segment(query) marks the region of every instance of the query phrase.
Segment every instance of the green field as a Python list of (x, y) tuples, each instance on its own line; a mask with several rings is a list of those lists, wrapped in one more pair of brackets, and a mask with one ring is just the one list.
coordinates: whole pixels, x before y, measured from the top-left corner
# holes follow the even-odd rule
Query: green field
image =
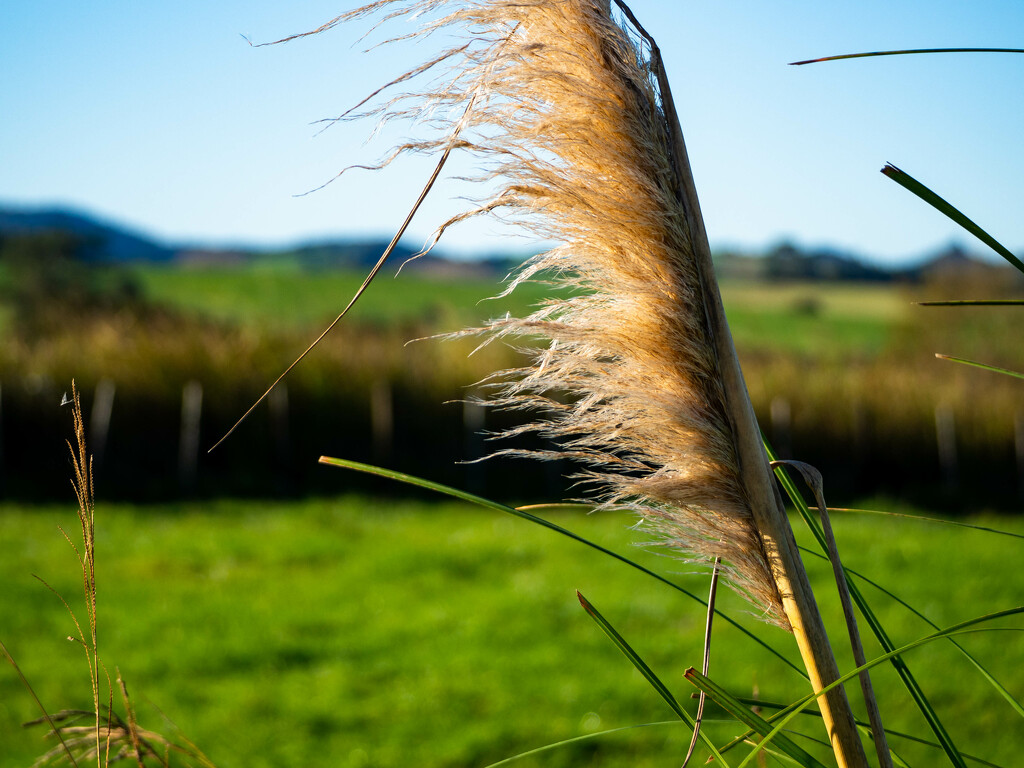
[[(883, 349), (894, 327), (907, 319), (911, 306), (900, 287), (879, 284), (771, 283), (744, 281), (724, 281), (721, 289), (735, 339), (740, 346), (754, 350), (774, 350), (832, 356), (840, 354), (876, 354)], [(147, 298), (215, 319), (271, 330), (323, 327), (338, 314), (360, 285), (365, 275), (351, 271), (307, 271), (295, 267), (201, 268), (190, 269), (147, 266), (132, 269)], [(383, 270), (352, 312), (348, 322), (397, 323), (425, 320), (449, 332), (509, 313), (521, 316), (550, 293), (544, 285), (523, 284), (508, 298), (487, 300), (501, 291), (500, 281), (481, 279), (442, 280), (409, 273), (395, 276), (393, 268)]]
[[(148, 299), (211, 318), (268, 329), (302, 329), (325, 325), (343, 309), (364, 280), (366, 274), (350, 270), (307, 270), (287, 265), (256, 266), (192, 268), (145, 266), (133, 267), (132, 272)], [(382, 270), (350, 315), (349, 322), (396, 323), (415, 321), (447, 322), (452, 331), (510, 311), (518, 315), (545, 296), (543, 286), (523, 286), (514, 298), (487, 301), (501, 291), (500, 280), (470, 279), (453, 280), (421, 276), (411, 272), (396, 275), (397, 265)]]
[[(539, 745), (606, 729), (672, 720), (670, 711), (578, 606), (573, 590), (580, 589), (636, 647), (679, 699), (693, 703), (681, 673), (700, 659), (704, 612), (688, 598), (585, 547), (522, 521), (458, 505), (349, 497), (293, 503), (216, 502), (139, 508), (99, 504), (97, 546), (101, 653), (112, 675), (119, 669), (137, 703), (142, 726), (168, 731), (158, 708), (222, 768), (274, 766), (483, 766)], [(837, 535), (848, 565), (876, 578), (943, 626), (1022, 602), (1021, 540), (915, 521), (868, 516), (838, 518)], [(36, 574), (78, 606), (81, 586), (74, 555), (56, 527), (78, 528), (72, 505), (59, 508), (0, 507), (0, 636), (50, 709), (91, 705), (83, 653), (64, 639), (73, 629), (61, 603), (31, 575)], [(911, 653), (906, 659), (961, 749), (1001, 765), (1019, 765), (1024, 732), (1015, 713), (946, 642)], [(539, 766), (669, 766), (679, 764), (689, 739), (683, 726), (661, 725), (601, 737), (518, 763)], [(741, 697), (756, 691), (765, 700), (790, 701), (803, 691), (799, 677), (720, 620), (714, 634), (711, 675)], [(621, 514), (562, 513), (552, 516), (562, 525), (644, 562), (697, 593), (705, 594), (707, 578), (632, 544), (638, 537)], [(12, 669), (0, 671), (0, 767), (27, 766), (44, 750), (41, 730), (22, 731), (18, 724), (39, 714)], [(1024, 647), (1015, 631), (966, 635), (960, 639), (1018, 698), (1024, 697)], [(889, 728), (931, 738), (888, 666), (874, 676)], [(927, 626), (870, 588), (867, 592), (897, 644), (928, 634)], [(757, 624), (727, 589), (719, 605), (794, 659), (790, 637)], [(815, 560), (809, 564), (837, 646), (844, 646), (826, 570)], [(913, 766), (942, 765), (941, 754), (896, 738), (892, 744)], [(975, 521), (1024, 533), (1018, 518)], [(737, 729), (712, 723), (709, 730), (720, 742)], [(809, 717), (802, 728), (818, 733)]]

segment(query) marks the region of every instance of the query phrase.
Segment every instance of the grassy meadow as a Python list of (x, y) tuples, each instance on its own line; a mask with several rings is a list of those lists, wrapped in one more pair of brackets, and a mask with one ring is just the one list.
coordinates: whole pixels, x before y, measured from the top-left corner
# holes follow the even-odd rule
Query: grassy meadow
[[(884, 349), (894, 328), (907, 321), (913, 304), (905, 289), (890, 284), (794, 283), (770, 284), (754, 280), (726, 280), (721, 287), (736, 342), (744, 348), (816, 354), (877, 354)], [(308, 271), (289, 261), (240, 269), (236, 267), (186, 269), (156, 266), (134, 267), (132, 273), (150, 300), (216, 320), (268, 329), (290, 328), (308, 331), (333, 319), (361, 284), (365, 274), (347, 270)], [(351, 324), (433, 322), (442, 330), (457, 330), (509, 312), (519, 316), (540, 303), (550, 292), (546, 286), (526, 282), (507, 298), (493, 299), (501, 287), (497, 279), (438, 279), (410, 273), (394, 275), (394, 268), (385, 269), (349, 316)]]
[[(626, 726), (672, 721), (671, 712), (580, 608), (573, 590), (580, 589), (613, 623), (693, 712), (683, 671), (701, 660), (704, 609), (683, 595), (576, 543), (516, 519), (451, 503), (398, 501), (351, 496), (303, 502), (222, 501), (137, 507), (100, 503), (97, 515), (100, 652), (112, 676), (119, 669), (136, 703), (141, 725), (174, 737), (172, 722), (219, 766), (483, 766), (548, 743)], [(848, 566), (873, 577), (942, 626), (1018, 603), (1024, 582), (1019, 568), (1021, 539), (909, 520), (837, 515), (837, 536)], [(72, 505), (30, 508), (6, 504), (0, 510), (0, 635), (49, 709), (91, 706), (83, 653), (64, 638), (74, 630), (61, 602), (31, 575), (37, 574), (78, 608), (81, 588), (75, 557), (56, 527), (76, 530)], [(909, 653), (906, 660), (961, 749), (998, 765), (1016, 765), (1024, 745), (1014, 712), (947, 642)], [(686, 729), (669, 723), (602, 736), (520, 761), (521, 766), (664, 766), (678, 763), (688, 744)], [(736, 694), (787, 702), (804, 692), (799, 676), (719, 619), (714, 634), (710, 675)], [(551, 513), (557, 523), (638, 560), (703, 597), (708, 578), (633, 544), (644, 538), (622, 514)], [(38, 715), (30, 697), (6, 664), (0, 682), (0, 767), (28, 766), (45, 748), (40, 727), (22, 731), (19, 724)], [(960, 640), (1018, 698), (1024, 695), (1024, 649), (1013, 632), (964, 635)], [(874, 673), (886, 727), (928, 737), (889, 666)], [(869, 587), (869, 597), (897, 644), (925, 635), (930, 628)], [(831, 627), (840, 622), (826, 568), (812, 558), (809, 568)], [(911, 765), (942, 765), (940, 753), (896, 737), (891, 744)], [(727, 590), (718, 606), (749, 627), (759, 626)], [(788, 658), (797, 659), (789, 637), (774, 629), (762, 634)], [(1020, 520), (994, 518), (973, 521), (1024, 533)], [(713, 707), (707, 728), (722, 737), (736, 728), (717, 724)]]
[[(104, 502), (119, 490), (106, 469), (100, 472), (98, 533), (100, 649), (112, 677), (120, 670), (138, 707), (141, 725), (174, 737), (176, 726), (219, 766), (484, 766), (541, 745), (628, 726), (672, 721), (671, 712), (580, 608), (573, 592), (578, 588), (606, 615), (693, 712), (682, 672), (700, 661), (704, 616), (702, 606), (622, 565), (527, 523), (450, 503), (355, 496), (283, 501), (212, 500), (136, 506)], [(1012, 356), (1007, 315), (956, 314), (913, 306), (920, 294), (900, 286), (725, 281), (722, 290), (757, 411), (771, 438), (769, 403), (784, 395), (792, 406), (792, 451), (825, 469), (827, 493), (844, 476), (855, 488), (878, 477), (878, 440), (902, 457), (894, 470), (935, 478), (933, 407), (940, 399), (956, 405), (961, 445), (1012, 452), (1016, 387), (1000, 378), (934, 361), (934, 350)], [(53, 489), (66, 488), (65, 424), (49, 390), (75, 375), (85, 392), (103, 375), (117, 378), (119, 407), (146, 392), (135, 413), (154, 431), (136, 446), (156, 477), (173, 472), (179, 387), (191, 377), (204, 382), (207, 418), (229, 422), (272, 376), (346, 303), (361, 274), (262, 268), (136, 269), (133, 275), (158, 315), (109, 314), (68, 325), (62, 334), (10, 342), (3, 350), (5, 370), (26, 372), (49, 407), (38, 424)], [(521, 313), (544, 297), (543, 286), (528, 286), (512, 298), (488, 302), (498, 285), (482, 280), (443, 281), (411, 273), (381, 277), (342, 328), (289, 381), (295, 412), (311, 397), (320, 432), (293, 435), (296, 454), (311, 466), (320, 452), (360, 459), (359, 446), (335, 438), (368, 434), (366, 388), (383, 379), (414, 404), (400, 411), (396, 436), (421, 454), (426, 434), (446, 467), (462, 456), (457, 422), (438, 433), (429, 410), (490, 370), (515, 362), (512, 352), (495, 345), (468, 359), (471, 342), (402, 344), (408, 339), (463, 327), (506, 312)], [(1019, 539), (892, 518), (848, 516), (835, 521), (847, 565), (876, 579), (943, 626), (1020, 602)], [(81, 584), (73, 554), (56, 527), (75, 528), (70, 491), (67, 505), (0, 505), (0, 635), (49, 709), (91, 705), (83, 653), (64, 638), (74, 630), (63, 607), (33, 573), (78, 606)], [(1023, 747), (1011, 708), (947, 642), (911, 653), (907, 661), (962, 751), (1011, 766)], [(517, 763), (538, 766), (660, 766), (680, 761), (689, 741), (685, 727), (660, 723), (585, 740)], [(804, 692), (800, 677), (721, 620), (715, 628), (711, 676), (737, 694), (789, 702)], [(633, 521), (613, 512), (593, 516), (562, 512), (556, 522), (645, 563), (702, 596), (708, 579), (634, 544)], [(11, 669), (0, 677), (0, 768), (28, 765), (47, 748), (41, 728), (20, 728), (38, 712)], [(1011, 632), (966, 635), (962, 641), (1018, 699), (1024, 696), (1024, 651)], [(889, 666), (874, 674), (887, 727), (931, 738)], [(874, 607), (897, 643), (917, 639), (931, 629), (870, 587)], [(258, 475), (280, 471), (265, 434), (250, 435), (219, 458), (236, 454)], [(486, 466), (486, 487), (522, 487), (523, 465), (502, 461)], [(826, 568), (812, 559), (809, 566), (832, 628), (841, 626)], [(934, 750), (896, 737), (892, 745), (912, 766), (942, 763)], [(318, 494), (360, 486), (342, 471), (316, 467)], [(725, 593), (719, 605), (748, 628), (758, 626), (735, 595)], [(974, 485), (969, 512), (995, 504), (993, 487)], [(1014, 487), (1012, 453), (989, 467)], [(21, 385), (4, 376), (5, 420)], [(772, 630), (767, 639), (796, 661), (790, 638)], [(1024, 533), (1020, 519), (1003, 517), (982, 522)], [(162, 398), (171, 404), (166, 426), (153, 413)], [(736, 732), (714, 720), (706, 725), (717, 736)], [(168, 473), (161, 470), (161, 444), (169, 444)], [(409, 421), (422, 416), (425, 432), (413, 433)], [(869, 505), (891, 510), (901, 502), (886, 499)], [(948, 486), (933, 483), (937, 495), (952, 497)], [(846, 669), (845, 642), (833, 637)], [(116, 457), (117, 422), (108, 454)]]
[[(935, 359), (936, 351), (1014, 368), (1018, 363), (1013, 310), (953, 310), (915, 306), (917, 299), (956, 296), (998, 297), (1007, 287), (960, 280), (921, 286), (867, 283), (725, 281), (721, 288), (756, 413), (770, 440), (787, 455), (809, 461), (825, 471), (834, 501), (845, 503), (869, 493), (887, 493), (926, 508), (952, 512), (989, 507), (1016, 508), (1019, 498), (1015, 421), (1024, 418), (1017, 382)], [(188, 267), (135, 266), (127, 274), (141, 303), (78, 314), (54, 304), (55, 318), (40, 317), (35, 324), (6, 319), (8, 337), (0, 352), (4, 429), (19, 435), (19, 450), (4, 452), (0, 485), (9, 496), (36, 500), (41, 490), (63, 488), (63, 468), (52, 457), (64, 438), (65, 424), (52, 404), (75, 378), (88, 406), (100, 380), (110, 379), (117, 389), (105, 470), (106, 493), (127, 500), (164, 500), (177, 493), (176, 468), (182, 389), (191, 380), (203, 386), (203, 442), (215, 441), (346, 304), (364, 276), (358, 272), (304, 269), (293, 261), (269, 259), (249, 265)], [(262, 407), (239, 433), (246, 444), (204, 458), (198, 475), (201, 495), (271, 495), (283, 488), (330, 493), (311, 464), (321, 452), (366, 461), (382, 459), (372, 442), (369, 404), (375, 392), (390, 392), (394, 406), (393, 454), (383, 457), (389, 466), (455, 483), (452, 462), (466, 457), (459, 407), (444, 404), (464, 397), (472, 382), (522, 361), (514, 350), (496, 343), (471, 356), (474, 339), (409, 341), (477, 325), (491, 317), (522, 314), (545, 299), (548, 286), (524, 284), (511, 296), (487, 301), (502, 289), (497, 277), (440, 278), (408, 270), (395, 278), (394, 268), (383, 271), (348, 318), (288, 377), (288, 445), (272, 434), (274, 415)], [(935, 424), (939, 406), (954, 414), (958, 465), (952, 478), (941, 467)], [(427, 463), (418, 446), (435, 439), (442, 441)], [(495, 487), (499, 495), (519, 490), (513, 483)], [(773, 407), (782, 405), (785, 421), (772, 420)], [(985, 488), (985, 500), (975, 503), (972, 490)]]

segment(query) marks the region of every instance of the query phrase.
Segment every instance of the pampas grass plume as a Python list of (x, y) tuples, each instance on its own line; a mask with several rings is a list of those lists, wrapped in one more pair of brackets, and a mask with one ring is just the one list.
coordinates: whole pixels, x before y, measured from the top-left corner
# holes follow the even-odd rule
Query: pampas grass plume
[[(616, 22), (609, 0), (379, 0), (338, 17), (319, 29), (378, 13), (388, 20), (417, 16), (418, 28), (400, 39), (438, 34), (450, 46), (390, 84), (425, 83), (390, 99), (376, 100), (387, 86), (342, 117), (415, 122), (418, 138), (398, 146), (377, 168), (406, 153), (440, 153), (439, 169), (454, 149), (479, 159), (481, 188), (497, 191), (438, 227), (429, 249), (449, 226), (479, 215), (495, 215), (554, 247), (522, 264), (507, 290), (529, 279), (544, 279), (566, 290), (525, 318), (504, 317), (463, 333), (523, 343), (528, 364), (490, 377), (491, 405), (534, 412), (535, 420), (510, 433), (538, 432), (558, 446), (540, 455), (577, 461), (598, 505), (631, 508), (656, 532), (659, 543), (690, 563), (722, 559), (725, 578), (768, 623), (794, 630), (816, 691), (839, 676), (762, 448), (719, 299), (689, 167), (657, 48), (620, 0), (614, 1), (633, 26)], [(822, 710), (841, 765), (867, 764), (842, 689), (828, 693)]]

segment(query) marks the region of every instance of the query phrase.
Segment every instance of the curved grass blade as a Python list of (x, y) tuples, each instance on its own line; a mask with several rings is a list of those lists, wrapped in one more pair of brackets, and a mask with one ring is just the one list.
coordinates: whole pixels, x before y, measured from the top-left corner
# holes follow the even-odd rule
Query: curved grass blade
[(680, 720), (672, 720), (626, 726), (583, 735), (567, 739), (554, 743), (545, 745), (501, 760), (484, 767), (488, 768), (500, 768), (522, 759), (557, 749), (561, 747), (627, 731), (662, 726), (678, 726), (682, 724)]
[[(792, 705), (746, 697), (735, 697), (739, 701), (749, 707), (778, 710), (777, 712), (766, 719), (769, 723), (774, 722), (778, 717), (789, 711)], [(942, 749), (938, 743), (904, 732), (887, 728), (886, 732), (888, 736), (899, 738), (936, 749)], [(1004, 767), (974, 755), (963, 753), (964, 758), (968, 760), (990, 768), (1004, 768)], [(720, 752), (726, 752), (751, 734), (749, 731), (745, 736), (740, 737), (721, 748)], [(820, 719), (821, 715), (818, 711), (803, 709), (802, 714), (806, 716), (815, 717)], [(866, 722), (858, 720), (857, 725), (864, 731), (866, 735), (870, 735), (869, 726)], [(893, 752), (893, 756), (897, 764), (906, 768), (906, 763)], [(803, 734), (799, 734), (805, 738), (812, 738)]]
[[(759, 716), (721, 687), (692, 667), (686, 671), (685, 676), (692, 684), (708, 696), (734, 718), (766, 739), (773, 731), (772, 725)], [(777, 732), (771, 737), (775, 747), (780, 750), (806, 768), (824, 768), (823, 764), (796, 744), (786, 735)]]
[[(512, 507), (445, 485), (403, 473), (349, 460), (320, 456), (319, 463), (362, 472), (375, 475), (436, 492), (529, 521), (565, 536), (611, 557), (655, 579), (694, 600), (706, 608), (708, 603), (702, 598), (677, 584), (624, 556), (586, 539), (554, 523), (529, 513), (525, 510)], [(806, 672), (767, 643), (728, 615), (716, 609), (714, 613), (759, 645), (801, 676), (807, 680)]]
[(913, 177), (891, 164), (887, 164), (881, 171), (884, 175), (896, 182), (962, 227), (990, 247), (1018, 270), (1024, 273), (1024, 263), (973, 221), (949, 203)]
[(1015, 538), (1024, 539), (1024, 535), (999, 529), (966, 523), (960, 521), (878, 510), (830, 507), (829, 512), (837, 512), (859, 514), (867, 514), (883, 516), (899, 517), (917, 521), (961, 527)]
[(696, 727), (696, 721), (679, 704), (668, 689), (637, 653), (592, 604), (577, 590), (577, 596), (580, 603), (589, 616), (595, 621), (633, 665), (644, 677), (679, 717), (683, 721), (694, 731), (708, 748), (713, 756), (719, 761), (718, 765), (728, 768), (728, 764), (708, 737)]
[(935, 307), (942, 306), (946, 307), (955, 306), (1024, 306), (1024, 300), (1006, 299), (1008, 300), (948, 300), (942, 301), (938, 300), (915, 302), (917, 306), (928, 306)]
[[(903, 683), (951, 762), (957, 768), (966, 768), (963, 759), (948, 732), (905, 662), (898, 656), (892, 656), (892, 664)], [(775, 467), (776, 476), (816, 540), (819, 547), (823, 553), (827, 552), (827, 546), (819, 522), (811, 513), (806, 503), (787, 472), (785, 466), (780, 465)], [(887, 632), (868, 602), (855, 583), (847, 578), (851, 596), (884, 651), (891, 652), (896, 648)], [(766, 451), (773, 462), (777, 458), (766, 440)]]
[(802, 65), (832, 61), (861, 58), (900, 55), (947, 53), (1024, 53), (1024, 49), (1000, 48), (933, 48), (931, 49), (911, 49), (867, 52), (852, 54), (838, 55), (794, 62), (790, 62), (790, 65), (798, 66)]
[[(1023, 719), (1024, 717), (1024, 706), (978, 661), (951, 636), (948, 639), (959, 651), (983, 676)], [(857, 578), (873, 587), (908, 610), (935, 630), (940, 630), (939, 626), (907, 602), (878, 583), (866, 576), (851, 568), (845, 568), (846, 573)], [(802, 547), (801, 551), (822, 559), (827, 559), (822, 555)]]
[(1024, 379), (1024, 373), (1014, 371), (970, 360), (937, 353), (936, 358), (950, 361), (978, 368), (992, 372), (1017, 378)]
[[(766, 740), (772, 739), (797, 715), (806, 707), (829, 690), (853, 679), (864, 669), (869, 669), (887, 660), (897, 658), (904, 653), (931, 642), (949, 636), (987, 630), (974, 629), (977, 625), (1014, 615), (1024, 614), (1024, 605), (977, 617), (954, 625), (946, 629), (921, 638), (877, 657), (866, 664), (843, 675), (834, 682), (796, 702), (791, 711), (779, 718), (779, 722), (773, 728)], [(765, 741), (761, 741), (737, 768), (744, 768), (760, 751)], [(964, 757), (957, 752), (958, 757), (962, 763)]]

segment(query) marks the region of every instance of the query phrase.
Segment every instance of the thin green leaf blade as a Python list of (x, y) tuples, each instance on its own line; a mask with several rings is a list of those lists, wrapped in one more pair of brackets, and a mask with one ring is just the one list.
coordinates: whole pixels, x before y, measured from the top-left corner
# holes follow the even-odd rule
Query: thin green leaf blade
[[(899, 656), (893, 656), (891, 663), (946, 754), (951, 764), (957, 768), (966, 768), (963, 758), (944, 725), (905, 662)], [(827, 546), (819, 521), (810, 511), (802, 496), (783, 465), (776, 465), (775, 470), (776, 476), (815, 539), (822, 553), (827, 553)], [(851, 579), (846, 577), (851, 596), (884, 651), (891, 652), (895, 647), (888, 633), (862, 593)], [(770, 459), (774, 461), (776, 457), (766, 439), (764, 443)]]
[[(772, 733), (772, 725), (756, 714), (722, 687), (691, 667), (686, 671), (685, 676), (693, 685), (706, 694), (734, 718), (763, 737)], [(802, 765), (808, 768), (824, 768), (823, 764), (808, 753), (783, 734), (776, 734), (773, 738), (774, 746)]]
[(966, 365), (978, 368), (1003, 375), (1011, 376), (1015, 378), (1024, 379), (1024, 373), (1014, 371), (962, 358), (936, 353), (936, 358)]
[[(628, 558), (580, 536), (556, 524), (532, 514), (525, 509), (515, 508), (448, 486), (404, 473), (350, 460), (321, 456), (318, 463), (374, 475), (439, 493), (532, 522), (569, 538), (615, 559), (651, 577), (683, 594), (707, 608), (707, 601), (703, 598)], [(715, 614), (760, 646), (802, 677), (807, 679), (807, 672), (727, 614), (716, 608)]]
[(1008, 299), (1004, 300), (935, 300), (915, 302), (917, 306), (938, 307), (979, 306), (1024, 306), (1024, 300)]
[[(953, 638), (946, 638), (979, 672), (1021, 717), (1024, 718), (1024, 707), (999, 680), (994, 677), (978, 660)], [(878, 590), (908, 610), (935, 630), (940, 630), (939, 626), (907, 602), (883, 586), (853, 569), (844, 568), (847, 574), (854, 576)], [(819, 558), (828, 559), (823, 555), (801, 548), (801, 550)]]
[[(692, 729), (696, 728), (695, 720), (681, 707), (669, 690), (638, 654), (607, 620), (581, 593), (577, 591), (578, 600), (586, 612), (599, 626), (677, 715)], [(728, 768), (728, 764), (708, 737), (701, 731), (699, 735), (702, 741), (709, 749), (712, 755), (724, 766)]]
[(1002, 48), (947, 48), (909, 49), (867, 52), (830, 56), (793, 62), (789, 64), (795, 66), (841, 60), (887, 56), (923, 54), (956, 53), (1024, 53), (1024, 49)]
[[(768, 738), (774, 738), (791, 720), (802, 712), (808, 705), (834, 688), (856, 678), (862, 670), (870, 669), (887, 660), (898, 658), (909, 651), (939, 639), (959, 634), (966, 634), (977, 631), (985, 631), (974, 628), (981, 624), (1016, 615), (1024, 614), (1024, 606), (1018, 606), (973, 618), (926, 636), (881, 655), (841, 676), (834, 682), (824, 687), (819, 691), (808, 695), (790, 707), (790, 711), (775, 724)], [(763, 742), (757, 745), (738, 768), (744, 768), (762, 749)], [(957, 757), (964, 759), (958, 752)]]
[(628, 731), (661, 726), (671, 726), (678, 727), (681, 723), (677, 720), (638, 724), (610, 729), (594, 733), (585, 734), (538, 747), (503, 759), (484, 767), (487, 768), (502, 768), (519, 760), (545, 753), (562, 747)]
[(1024, 272), (1024, 263), (978, 225), (949, 203), (923, 184), (913, 177), (891, 164), (887, 164), (881, 171), (884, 175), (896, 182), (949, 218), (983, 242), (1005, 259), (1019, 271)]
[[(747, 697), (737, 697), (737, 700), (747, 706), (777, 710), (774, 714), (767, 718), (767, 722), (772, 723), (793, 709), (793, 705)], [(936, 749), (942, 749), (939, 744), (920, 737), (897, 730), (887, 728), (885, 734)], [(992, 768), (1004, 768), (999, 765), (988, 761), (977, 756), (964, 753), (964, 757), (968, 760)], [(870, 737), (870, 727), (866, 722), (859, 720), (854, 721), (866, 736)], [(821, 718), (821, 712), (803, 709), (800, 714), (810, 717)], [(909, 768), (904, 761), (892, 750), (893, 761), (904, 768)], [(733, 742), (719, 750), (724, 753), (732, 746)], [(752, 732), (748, 731), (747, 735), (739, 738), (746, 739)]]
[(920, 515), (879, 510), (850, 508), (829, 507), (829, 514), (836, 512), (885, 516), (903, 518), (911, 520), (943, 525), (958, 527), (1020, 539), (1024, 539), (1024, 534), (968, 523), (956, 520), (929, 517)]

